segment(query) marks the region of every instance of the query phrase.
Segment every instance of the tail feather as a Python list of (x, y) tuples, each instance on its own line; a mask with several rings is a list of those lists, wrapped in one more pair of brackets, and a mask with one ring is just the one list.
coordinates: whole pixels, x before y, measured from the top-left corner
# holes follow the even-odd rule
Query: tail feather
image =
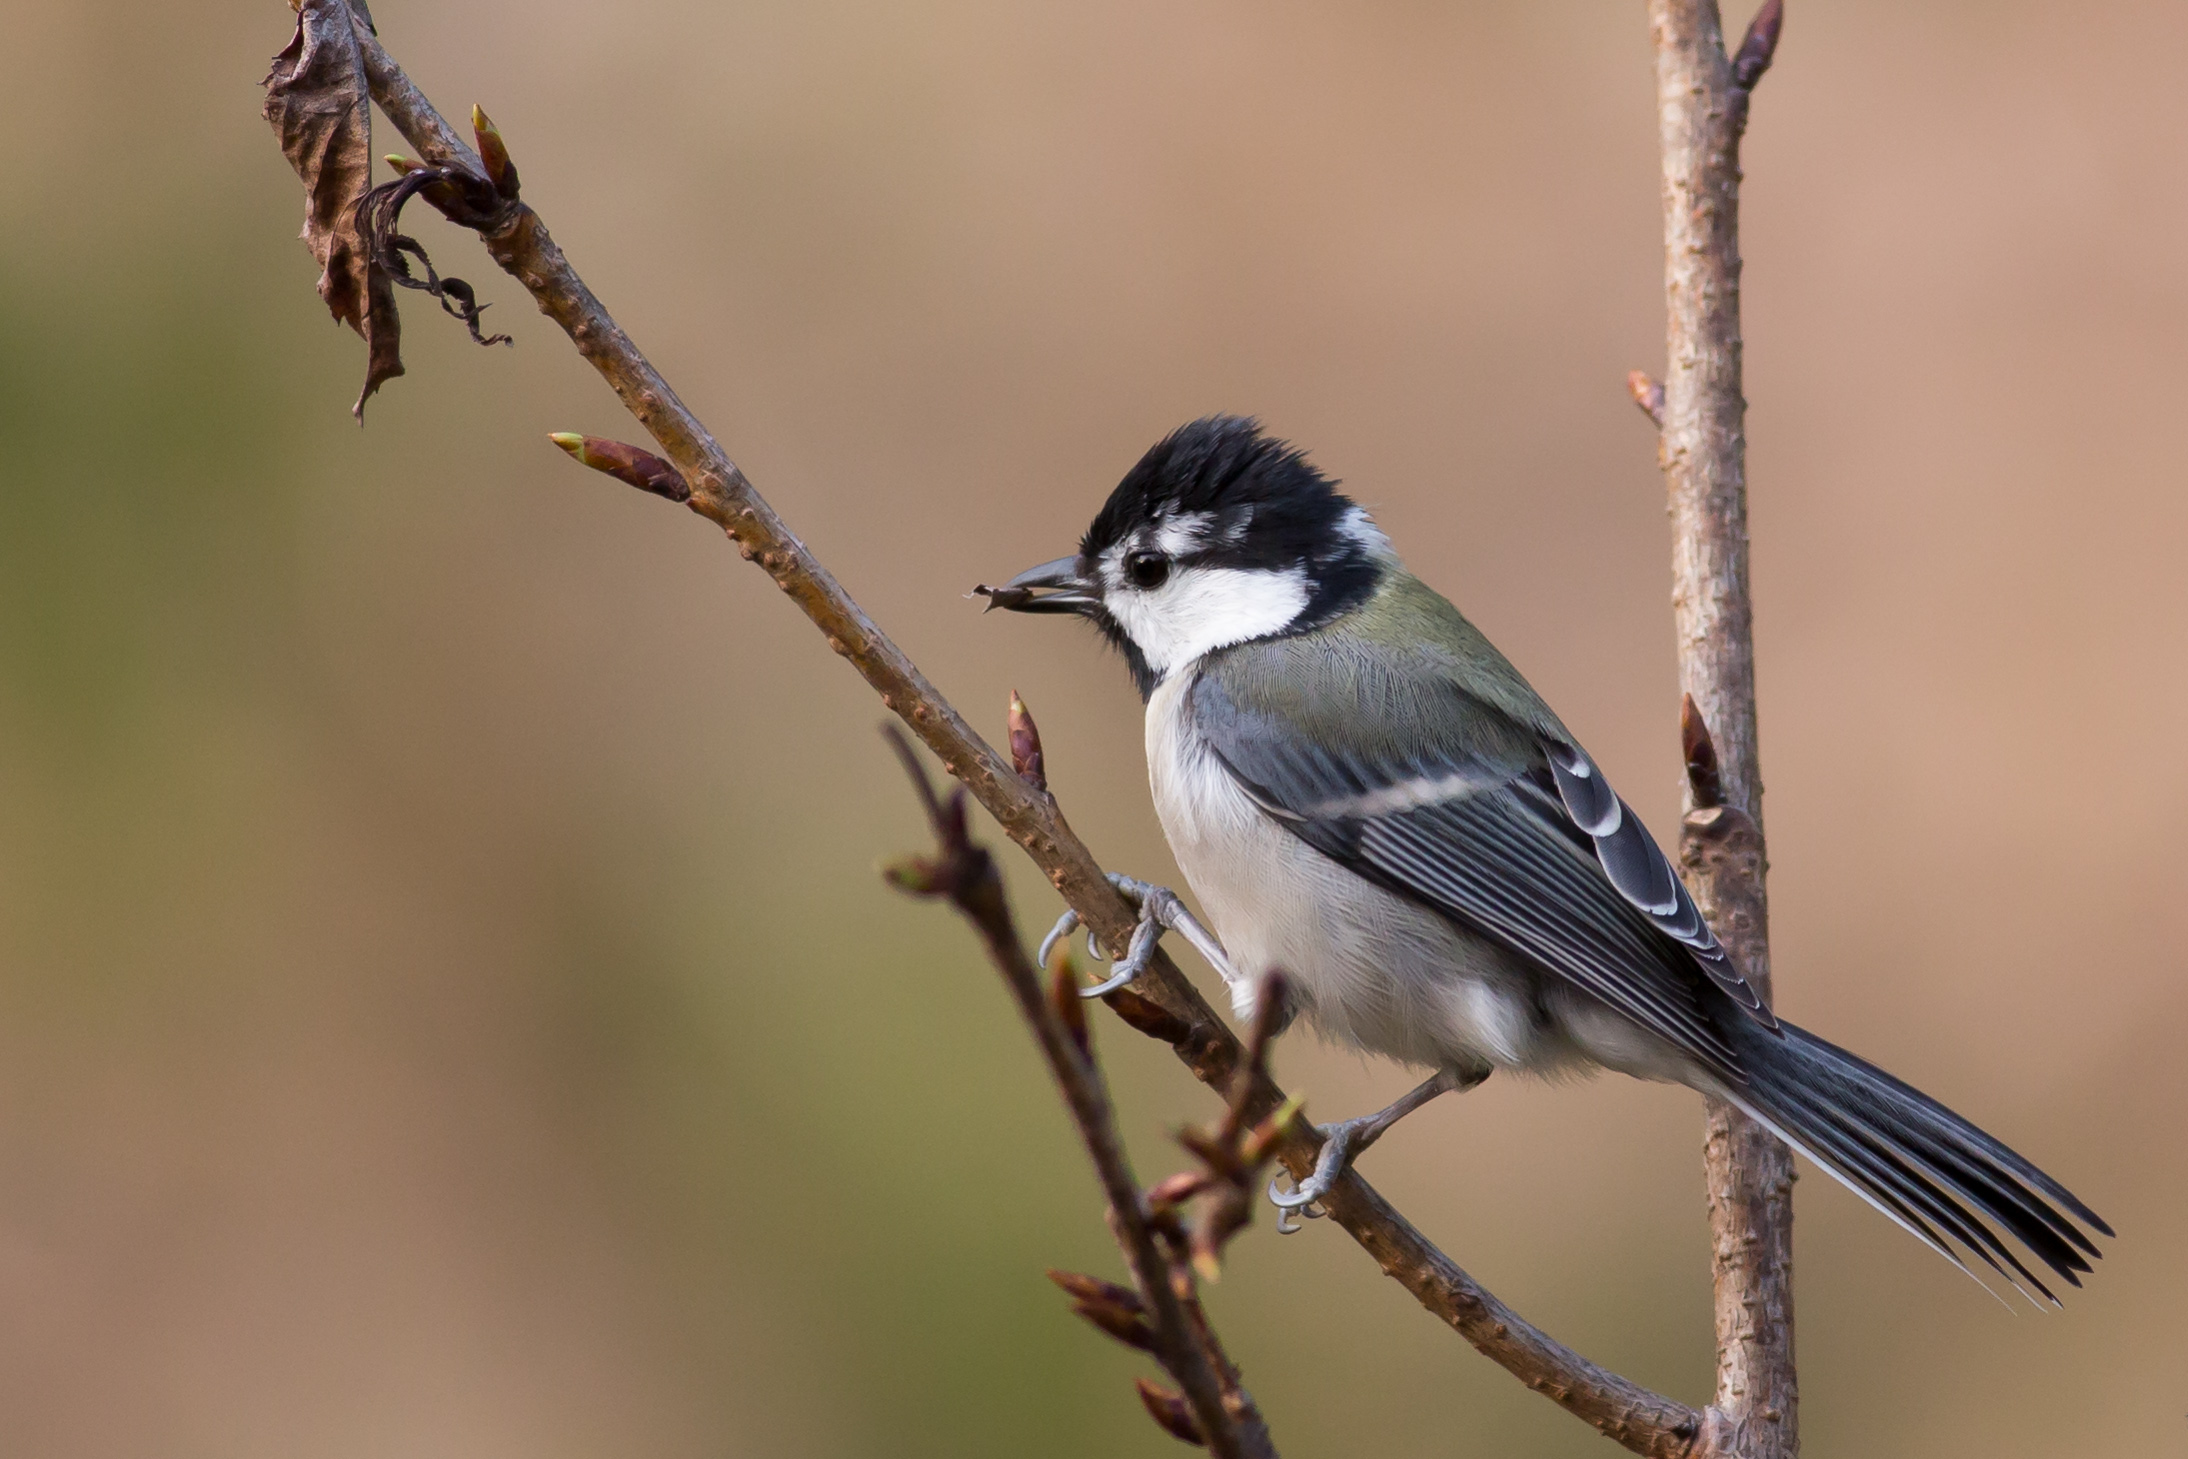
[(1995, 1164), (1972, 1159), (1948, 1139), (1953, 1125), (1966, 1123), (1926, 1098), (1910, 1119), (1902, 1101), (1878, 1101), (1867, 1084), (1841, 1080), (1837, 1091), (1843, 1104), (1859, 1112), (1866, 1104), (1871, 1123), (1895, 1134), (1905, 1155), (1920, 1165), (1920, 1173), (1948, 1183), (2025, 1244), (2066, 1281), (2075, 1283), (2073, 1272), (2091, 1270), (2083, 1256), (2060, 1237), (2061, 1226), (2095, 1251), (2075, 1227)]
[(1772, 1101), (1778, 1118), (1765, 1119), (1807, 1155), (1874, 1203), (1884, 1203), (1902, 1216), (1914, 1217), (1918, 1235), (1964, 1270), (1968, 1270), (1959, 1253), (1921, 1218), (1926, 1218), (2007, 1281), (2056, 1304), (2056, 1296), (1981, 1219), (1950, 1193), (1959, 1186), (1939, 1183), (1928, 1170), (1912, 1165), (1897, 1152), (1889, 1138), (1840, 1113), (1829, 1103), (1780, 1089)]
[[(1846, 1050), (1802, 1030), (1802, 1039), (1821, 1059), (1897, 1109), (1944, 1115), (1940, 1131), (1963, 1151), (1979, 1159), (1988, 1158), (2041, 1194), (2066, 1207), (2073, 1215), (2108, 1239), (2117, 1235), (2109, 1225), (2062, 1184), (2002, 1142), (1943, 1107), (1927, 1095)], [(2046, 1207), (2061, 1229), (2093, 1256), (2099, 1255), (2095, 1247), (2075, 1226)]]
[(1842, 1049), (1781, 1020), (1782, 1035), (1752, 1025), (1734, 1033), (1749, 1082), (1723, 1091), (1726, 1096), (1972, 1277), (1955, 1246), (1972, 1254), (2006, 1281), (2057, 1305), (2057, 1299), (1998, 1232), (2012, 1237), (2060, 1280), (2077, 1287), (2099, 1249), (2059, 1206), (2105, 1237), (2114, 1231), (2065, 1187), (2008, 1147), (1927, 1096)]

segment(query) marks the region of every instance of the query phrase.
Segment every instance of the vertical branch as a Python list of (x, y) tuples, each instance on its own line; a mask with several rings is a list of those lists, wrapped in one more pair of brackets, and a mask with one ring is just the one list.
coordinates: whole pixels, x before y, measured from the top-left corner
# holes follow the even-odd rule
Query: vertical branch
[(1745, 479), (1738, 237), (1739, 137), (1748, 107), (1723, 46), (1715, 0), (1650, 0), (1656, 54), (1666, 256), (1667, 371), (1663, 382), (1661, 460), (1668, 480), (1674, 544), (1674, 609), (1683, 687), (1695, 700), (1715, 740), (1727, 802), (1760, 818)]
[[(1657, 419), (1673, 529), (1674, 605), (1689, 773), (1681, 858), (1696, 899), (1733, 958), (1766, 999), (1771, 998), (1746, 510), (1738, 233), (1739, 148), (1753, 87), (1770, 63), (1782, 21), (1782, 0), (1767, 0), (1736, 53), (1726, 54), (1716, 0), (1649, 0), (1656, 63), (1666, 248), (1667, 366), (1660, 401), (1636, 387), (1636, 395)], [(1798, 1450), (1790, 1270), (1791, 1158), (1785, 1146), (1731, 1107), (1711, 1101), (1705, 1150), (1713, 1254), (1718, 1383), (1704, 1448), (1749, 1459), (1791, 1459)]]
[[(1705, 1451), (1748, 1459), (1791, 1459), (1798, 1453), (1797, 1400), (1791, 1284), (1791, 1151), (1768, 1131), (1726, 1102), (1707, 1101), (1705, 1172), (1712, 1241), (1712, 1270), (1718, 1366), (1717, 1390), (1705, 1437)], [(1746, 811), (1721, 802), (1720, 769), (1711, 735), (1690, 694), (1682, 699), (1682, 736), (1686, 749), (1689, 810), (1683, 820), (1680, 858), (1690, 890), (1730, 955), (1769, 997), (1763, 839), (1759, 826)]]

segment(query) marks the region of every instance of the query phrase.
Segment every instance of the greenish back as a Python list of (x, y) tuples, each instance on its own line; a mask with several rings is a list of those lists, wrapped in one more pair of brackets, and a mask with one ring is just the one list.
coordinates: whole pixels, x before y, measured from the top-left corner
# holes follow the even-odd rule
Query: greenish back
[(1570, 733), (1509, 661), (1453, 605), (1402, 568), (1393, 565), (1373, 597), (1345, 617), (1305, 633), (1236, 646), (1210, 655), (1203, 668), (1240, 708), (1294, 724), (1314, 742), (1379, 761), (1410, 761), (1424, 751), (1437, 751), (1519, 773), (1541, 761), (1544, 736), (1572, 744)]

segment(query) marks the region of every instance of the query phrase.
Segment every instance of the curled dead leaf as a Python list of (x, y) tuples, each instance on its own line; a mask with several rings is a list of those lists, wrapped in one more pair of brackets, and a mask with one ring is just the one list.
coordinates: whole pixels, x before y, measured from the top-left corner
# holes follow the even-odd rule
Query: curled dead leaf
[[(356, 228), (371, 264), (375, 280), (427, 292), (439, 301), (445, 311), (465, 324), (474, 342), (484, 345), (512, 343), (507, 334), (485, 335), (479, 323), (483, 309), (471, 285), (459, 278), (439, 276), (421, 243), (399, 231), (400, 214), (407, 200), (419, 195), (460, 223), (475, 227), (497, 215), (504, 204), (489, 182), (451, 167), (414, 168), (395, 180), (371, 189), (356, 203)], [(411, 271), (414, 258), (424, 277)]]
[(370, 102), (348, 0), (296, 0), (297, 29), (266, 78), (263, 113), (306, 189), (307, 209), (302, 235), (323, 270), (317, 288), (334, 317), (356, 330), (368, 346), (367, 379), (353, 411), (361, 421), (364, 402), (387, 380), (403, 373), (399, 322), (391, 284), (374, 268), (369, 246), (360, 234), (357, 206), (370, 189)]

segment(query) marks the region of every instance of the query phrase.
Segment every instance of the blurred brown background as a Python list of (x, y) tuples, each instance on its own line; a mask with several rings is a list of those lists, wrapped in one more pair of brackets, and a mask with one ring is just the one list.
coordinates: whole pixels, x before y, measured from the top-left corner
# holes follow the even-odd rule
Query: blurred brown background
[[(0, 1451), (79, 1456), (1094, 1455), (1174, 1453), (1130, 1399), (1135, 1360), (1068, 1317), (1041, 1266), (1113, 1267), (1092, 1185), (1005, 1001), (951, 917), (884, 892), (872, 866), (923, 838), (867, 691), (704, 523), (574, 468), (543, 434), (633, 429), (596, 378), (467, 239), (416, 213), (441, 266), (476, 280), (516, 347), (486, 352), (407, 296), (409, 371), (351, 424), (363, 351), (313, 297), (297, 187), (256, 110), (287, 8), (11, 3), (0, 306)], [(1656, 825), (1672, 819), (1676, 752), (1662, 488), (1623, 374), (1662, 359), (1651, 58), (1638, 4), (1314, 4), (411, 3), (379, 0), (382, 34), (447, 112), (484, 102), (571, 257), (798, 530), (973, 717), (995, 731), (1012, 685), (1035, 707), (1072, 818), (1111, 866), (1173, 878), (1145, 798), (1135, 696), (1089, 635), (1050, 621), (981, 618), (964, 588), (1066, 549), (1121, 470), (1168, 427), (1212, 409), (1251, 410), (1308, 447), (1533, 677)], [(2054, 1316), (2012, 1315), (1824, 1178), (1800, 1186), (1800, 1355), (1810, 1452), (1919, 1455), (2188, 1453), (2188, 1250), (2182, 874), (2188, 285), (2188, 11), (2176, 4), (1796, 4), (1748, 144), (1746, 242), (1755, 563), (1780, 987), (1789, 1012), (1946, 1098), (2058, 1171), (2123, 1233), (2091, 1288)], [(1589, 1354), (1698, 1402), (1711, 1374), (1696, 1100), (1623, 1081), (1546, 1089), (1503, 1080), (1429, 1110), (1366, 1160), (1370, 1176), (1496, 1291)], [(1328, 1227), (1280, 1242), (1261, 1214), (1214, 1299), (1288, 1454), (1610, 1454), (1612, 1449), (1445, 1333)], [(1104, 1025), (1143, 1172), (1174, 1168), (1162, 1130), (1211, 1106), (1165, 1055)], [(1279, 1065), (1324, 1116), (1359, 1112), (1410, 1077), (1298, 1041)], [(1029, 925), (1056, 901), (1014, 862)]]

